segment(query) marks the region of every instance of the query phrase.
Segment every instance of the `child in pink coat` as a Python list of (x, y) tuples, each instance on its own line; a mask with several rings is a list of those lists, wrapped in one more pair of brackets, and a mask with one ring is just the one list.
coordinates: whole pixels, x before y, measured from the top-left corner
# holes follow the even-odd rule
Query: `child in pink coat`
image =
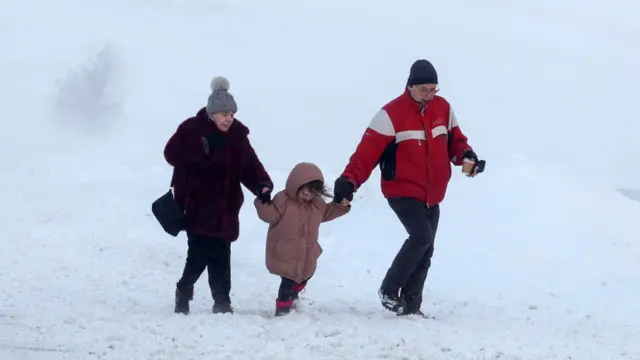
[(350, 204), (346, 199), (341, 203), (325, 202), (322, 197), (330, 197), (325, 187), (323, 174), (316, 165), (309, 163), (298, 163), (289, 174), (286, 184), (286, 188), (275, 195), (272, 201), (263, 202), (257, 197), (254, 202), (259, 218), (269, 224), (266, 248), (266, 266), (270, 273), (280, 276), (281, 282), (276, 303), (276, 316), (287, 314), (294, 308), (294, 301), (316, 271), (318, 258), (322, 254), (322, 249), (318, 241), (320, 224), (337, 218), (349, 212)]

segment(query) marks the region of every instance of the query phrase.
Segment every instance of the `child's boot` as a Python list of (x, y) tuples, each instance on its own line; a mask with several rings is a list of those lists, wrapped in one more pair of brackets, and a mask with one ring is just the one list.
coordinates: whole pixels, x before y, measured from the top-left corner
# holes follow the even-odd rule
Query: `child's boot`
[(294, 292), (293, 299), (294, 301), (298, 299), (299, 298), (299, 294), (303, 291), (306, 285), (306, 282), (301, 284), (295, 283), (294, 286)]
[(294, 308), (293, 300), (284, 301), (277, 299), (276, 300), (276, 307), (275, 316), (282, 316), (290, 313)]

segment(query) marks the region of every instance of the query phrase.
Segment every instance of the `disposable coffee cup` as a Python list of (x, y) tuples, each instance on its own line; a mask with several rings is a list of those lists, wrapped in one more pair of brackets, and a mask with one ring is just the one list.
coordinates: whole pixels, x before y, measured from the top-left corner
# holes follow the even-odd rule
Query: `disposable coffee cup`
[(475, 161), (470, 159), (464, 158), (466, 159), (463, 159), (462, 171), (465, 175), (470, 176), (474, 167), (475, 163)]

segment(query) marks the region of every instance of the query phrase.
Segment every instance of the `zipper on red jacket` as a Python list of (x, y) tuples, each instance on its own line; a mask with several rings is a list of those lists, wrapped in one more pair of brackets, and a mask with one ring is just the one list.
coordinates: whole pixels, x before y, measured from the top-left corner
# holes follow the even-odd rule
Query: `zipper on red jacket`
[(420, 109), (421, 119), (422, 122), (425, 135), (425, 144), (426, 158), (425, 165), (426, 171), (426, 175), (425, 194), (426, 206), (429, 207), (428, 194), (428, 188), (429, 166), (429, 156), (428, 135), (427, 128), (424, 119), (424, 114), (425, 110), (428, 105), (428, 103), (424, 103), (426, 104), (421, 105)]

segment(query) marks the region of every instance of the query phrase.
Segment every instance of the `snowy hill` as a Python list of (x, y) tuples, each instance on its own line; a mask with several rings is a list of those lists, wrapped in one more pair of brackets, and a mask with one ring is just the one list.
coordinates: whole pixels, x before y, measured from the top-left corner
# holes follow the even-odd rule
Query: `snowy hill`
[[(637, 4), (619, 0), (614, 2), (540, 1), (441, 2), (401, 1), (392, 3), (337, 2), (175, 1), (97, 2), (38, 0), (0, 4), (0, 68), (3, 129), (0, 133), (1, 211), (4, 228), (0, 251), (0, 359), (527, 359), (639, 359), (640, 205), (615, 189), (640, 189), (638, 166), (633, 165), (638, 126), (639, 71)], [(211, 76), (226, 75), (239, 105), (238, 117), (251, 128), (251, 140), (280, 189), (289, 170), (298, 161), (316, 161), (331, 181), (339, 174), (376, 109), (403, 90), (410, 63), (421, 56), (431, 59), (440, 72), (442, 95), (450, 100), (472, 145), (488, 160), (487, 172), (472, 180), (455, 172), (442, 212), (432, 269), (427, 282), (424, 308), (435, 320), (400, 319), (381, 308), (375, 291), (406, 233), (380, 194), (377, 170), (353, 203), (353, 213), (322, 228), (323, 253), (316, 278), (303, 295), (300, 313), (284, 318), (271, 318), (279, 280), (264, 269), (265, 224), (258, 221), (248, 195), (241, 219), (241, 238), (232, 247), (232, 294), (236, 315), (212, 315), (205, 274), (198, 283), (190, 317), (173, 315), (173, 290), (184, 263), (187, 239), (166, 236), (150, 214), (150, 203), (167, 189), (171, 171), (161, 155), (164, 144), (179, 123), (204, 105)]]

